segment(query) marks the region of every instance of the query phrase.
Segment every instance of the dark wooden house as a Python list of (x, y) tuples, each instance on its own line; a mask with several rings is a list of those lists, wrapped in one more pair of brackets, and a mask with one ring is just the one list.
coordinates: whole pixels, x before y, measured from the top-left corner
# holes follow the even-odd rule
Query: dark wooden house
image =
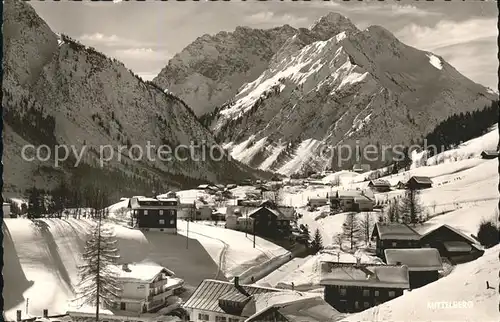
[(253, 226), (252, 228), (256, 235), (263, 236), (263, 237), (282, 238), (289, 237), (291, 234), (291, 221), (294, 221), (293, 214), (286, 212), (282, 212), (278, 207), (271, 203), (264, 203), (258, 208), (248, 213), (247, 217), (252, 218)]
[(140, 197), (134, 197), (129, 199), (128, 208), (132, 210), (132, 226), (139, 229), (160, 231), (177, 234), (177, 219), (178, 199), (160, 199)]
[(442, 257), (446, 257), (453, 263), (461, 263), (477, 259), (484, 254), (484, 250), (480, 245), (478, 241), (457, 229), (449, 225), (444, 224), (442, 225), (424, 225), (418, 228), (421, 235), (420, 240), (421, 247), (429, 247), (437, 249)]
[(410, 283), (410, 288), (415, 289), (433, 282), (439, 279), (439, 271), (443, 271), (443, 264), (438, 250), (433, 248), (421, 248), (419, 249), (386, 249), (385, 252), (386, 263), (390, 265), (404, 265), (408, 267)]
[(366, 264), (354, 263), (346, 263), (324, 262), (321, 265), (321, 271), (320, 284), (325, 287), (324, 292), (324, 300), (341, 313), (352, 313), (359, 312), (388, 301), (402, 295), (404, 291), (410, 288), (408, 268), (404, 266)]
[(482, 159), (494, 159), (498, 158), (499, 154), (499, 152), (494, 150), (484, 150), (486, 151), (482, 151), (481, 156)]
[(405, 184), (407, 189), (416, 190), (431, 188), (433, 183), (432, 184), (432, 180), (428, 177), (420, 176), (413, 176), (408, 180), (406, 184)]
[(369, 188), (375, 191), (380, 192), (387, 192), (391, 190), (391, 186), (389, 182), (385, 180), (379, 179), (375, 179), (377, 180), (371, 180), (368, 185)]
[(408, 225), (397, 223), (386, 224), (376, 223), (372, 233), (371, 239), (376, 242), (376, 255), (384, 260), (385, 260), (385, 255), (384, 250), (389, 249), (420, 248), (420, 235)]

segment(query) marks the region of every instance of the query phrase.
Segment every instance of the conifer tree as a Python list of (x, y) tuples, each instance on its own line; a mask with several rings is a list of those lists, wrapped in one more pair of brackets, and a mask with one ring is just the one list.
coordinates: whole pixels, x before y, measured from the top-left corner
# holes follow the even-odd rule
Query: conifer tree
[(103, 210), (97, 211), (97, 221), (94, 226), (86, 243), (85, 250), (82, 257), (84, 262), (79, 268), (80, 281), (79, 285), (77, 301), (81, 300), (81, 306), (87, 304), (96, 307), (96, 321), (99, 321), (99, 312), (101, 305), (108, 308), (115, 307), (121, 290), (117, 280), (117, 273), (115, 265), (119, 257), (116, 239), (112, 228), (102, 224)]
[(323, 249), (324, 248), (323, 245), (322, 237), (320, 232), (319, 229), (316, 229), (314, 234), (313, 239), (311, 242), (311, 248), (314, 253), (316, 253)]
[(424, 222), (423, 209), (420, 203), (418, 196), (418, 191), (414, 189), (407, 189), (404, 196), (400, 201), (399, 206), (399, 210), (398, 210), (401, 215), (401, 221), (406, 224), (415, 224)]
[(346, 217), (342, 227), (343, 229), (342, 234), (343, 238), (349, 241), (351, 251), (354, 250), (357, 246), (362, 233), (362, 232), (358, 218), (356, 217), (356, 213), (349, 213)]

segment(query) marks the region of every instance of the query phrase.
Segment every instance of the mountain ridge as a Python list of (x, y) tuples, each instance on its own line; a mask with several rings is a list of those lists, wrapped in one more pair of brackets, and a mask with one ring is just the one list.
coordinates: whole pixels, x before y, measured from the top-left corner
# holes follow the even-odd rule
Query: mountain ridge
[[(158, 147), (164, 145), (173, 148), (181, 144), (190, 146), (191, 142), (206, 142), (207, 147), (216, 147), (216, 143), (211, 134), (198, 120), (183, 100), (170, 93), (166, 93), (154, 83), (144, 81), (118, 61), (107, 57), (93, 48), (85, 46), (64, 35), (56, 35), (29, 4), (15, 0), (7, 0), (4, 6), (4, 63), (5, 75), (3, 84), (4, 136), (8, 138), (3, 161), (7, 170), (4, 174), (6, 191), (22, 191), (32, 186), (42, 186), (49, 189), (62, 179), (84, 170), (75, 168), (67, 163), (64, 167), (54, 168), (51, 163), (23, 160), (21, 153), (23, 146), (45, 144), (52, 148), (58, 145), (73, 146), (77, 149), (88, 147), (85, 163), (89, 166), (85, 173), (85, 179), (103, 183), (102, 174), (112, 172), (121, 183), (113, 188), (124, 193), (138, 193), (136, 189), (150, 189), (151, 181), (163, 182), (164, 187), (190, 185), (205, 181), (214, 182), (242, 179), (246, 177), (269, 175), (262, 172), (257, 172), (237, 161), (224, 159), (220, 161), (207, 160), (198, 162), (189, 159), (185, 161), (175, 160), (167, 164), (157, 159), (150, 162), (143, 157), (138, 161), (132, 160), (137, 157), (130, 152), (132, 146), (137, 145), (144, 149), (150, 143)], [(115, 151), (115, 157), (103, 167), (99, 167), (99, 149), (109, 144), (116, 150), (120, 146), (128, 147), (129, 154)]]
[[(360, 31), (348, 18), (336, 13), (331, 13), (319, 19), (311, 28), (299, 28), (294, 35), (287, 39), (269, 62), (267, 69), (254, 79), (239, 87), (238, 92), (226, 101), (201, 117), (202, 122), (210, 128), (220, 143), (232, 153), (233, 157), (256, 168), (278, 171), (284, 174), (291, 174), (314, 160), (298, 155), (302, 153), (314, 155), (321, 146), (351, 145), (358, 139), (364, 144), (407, 144), (428, 132), (440, 121), (451, 114), (473, 110), (486, 105), (496, 97), (484, 87), (469, 80), (440, 57), (429, 52), (416, 49), (401, 42), (388, 30), (380, 26), (372, 26)], [(321, 160), (316, 166), (329, 167), (328, 162)]]

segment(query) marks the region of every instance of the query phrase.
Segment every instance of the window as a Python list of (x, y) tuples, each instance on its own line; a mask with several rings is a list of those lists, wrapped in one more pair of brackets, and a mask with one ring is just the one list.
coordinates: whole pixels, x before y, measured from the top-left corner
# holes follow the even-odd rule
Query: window
[(392, 242), (392, 247), (397, 247), (397, 243), (396, 242)]
[(206, 314), (199, 313), (198, 315), (198, 319), (204, 321), (209, 321), (209, 316), (210, 315)]
[(389, 291), (388, 294), (389, 297), (395, 297), (395, 291)]
[(379, 291), (375, 291), (374, 293), (375, 297), (378, 297), (379, 295)]
[(161, 208), (159, 211), (159, 215), (163, 215), (164, 213), (164, 212)]
[(175, 221), (174, 220), (170, 220), (170, 224), (173, 225), (174, 225)]
[(364, 302), (364, 308), (369, 308), (370, 306), (369, 302)]
[(143, 214), (146, 215), (148, 215), (148, 210), (144, 210)]
[(159, 224), (164, 225), (165, 224), (165, 220), (161, 219), (159, 220)]
[(346, 296), (346, 289), (345, 288), (341, 288), (340, 291), (340, 295), (342, 296)]
[(126, 303), (125, 302), (121, 302), (120, 305), (120, 310), (126, 310)]
[(366, 297), (370, 296), (370, 291), (368, 290), (363, 290), (363, 296)]
[(227, 321), (226, 317), (222, 316), (216, 316), (216, 322), (225, 322)]
[(229, 317), (228, 322), (239, 322), (239, 319), (235, 318), (230, 318)]
[(357, 300), (355, 303), (355, 309), (359, 309), (359, 303)]

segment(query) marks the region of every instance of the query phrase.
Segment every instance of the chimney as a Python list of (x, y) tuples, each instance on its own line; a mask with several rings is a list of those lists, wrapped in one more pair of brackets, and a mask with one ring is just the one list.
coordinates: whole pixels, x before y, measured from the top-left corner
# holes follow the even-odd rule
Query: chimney
[(126, 272), (129, 272), (130, 271), (128, 265), (129, 264), (123, 264), (122, 266), (122, 270)]
[(397, 261), (396, 264), (397, 265), (399, 266), (403, 264), (399, 261)]
[(357, 257), (356, 260), (356, 266), (360, 266), (361, 262), (361, 258), (359, 257)]
[(238, 288), (239, 286), (239, 276), (235, 276), (234, 279), (234, 286)]
[(44, 318), (48, 318), (48, 309), (43, 309), (43, 316)]
[(21, 310), (17, 310), (16, 313), (16, 321), (19, 322), (22, 320), (22, 312)]

